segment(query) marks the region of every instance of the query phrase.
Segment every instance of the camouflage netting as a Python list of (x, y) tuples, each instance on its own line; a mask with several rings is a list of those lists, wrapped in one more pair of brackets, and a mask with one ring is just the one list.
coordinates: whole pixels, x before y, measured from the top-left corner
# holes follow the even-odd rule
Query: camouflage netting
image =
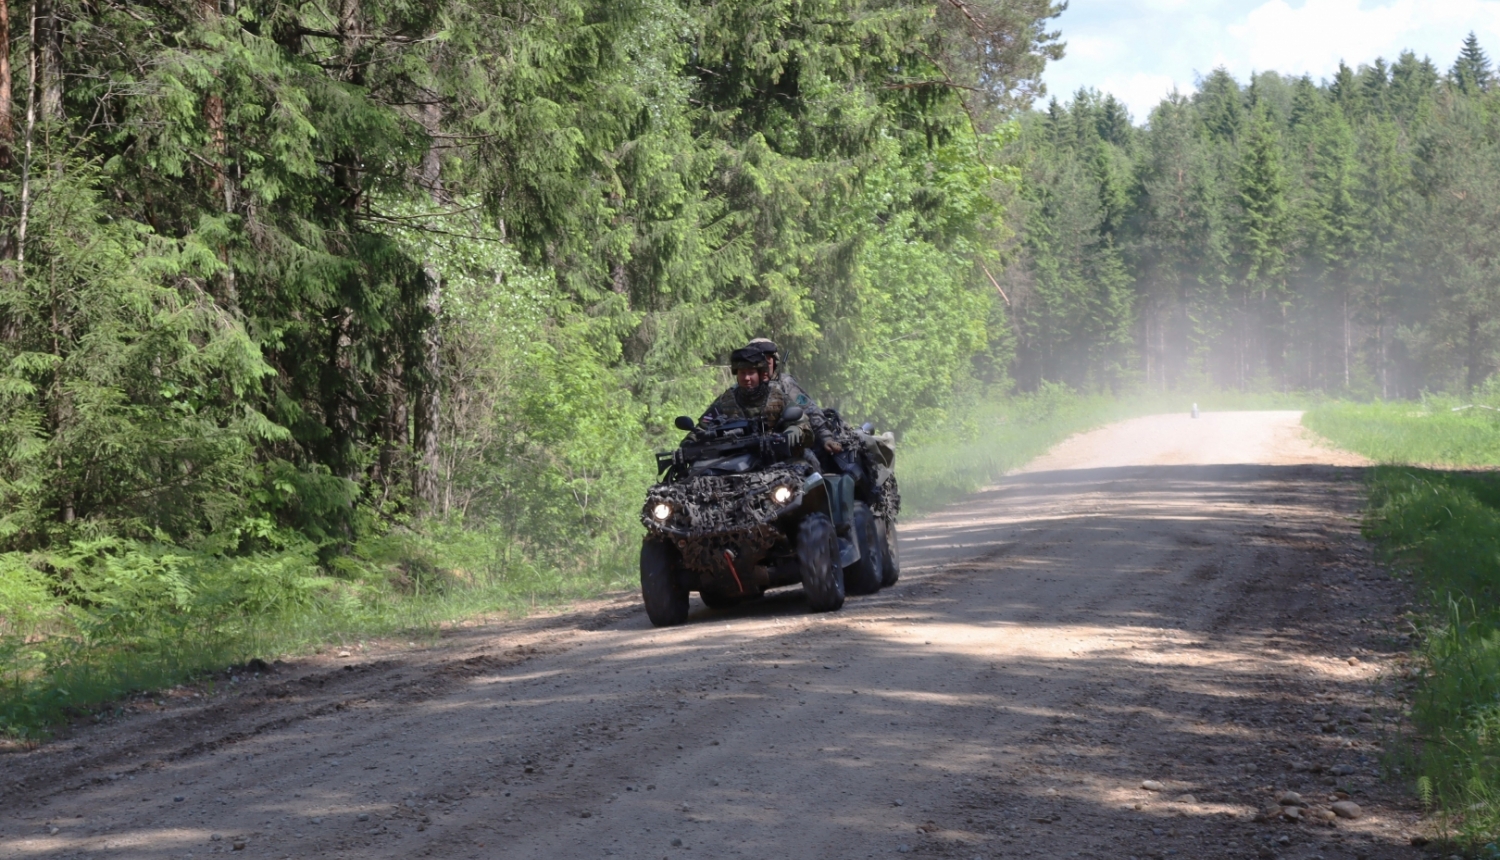
[[(726, 577), (731, 574), (723, 550), (729, 549), (746, 564), (735, 563), (743, 576), (748, 566), (760, 560), (781, 537), (780, 529), (770, 523), (782, 507), (772, 502), (771, 493), (778, 486), (798, 488), (813, 471), (810, 465), (796, 461), (777, 465), (762, 471), (741, 475), (700, 477), (673, 484), (656, 485), (649, 493), (641, 517), (646, 529), (680, 546), (684, 562), (690, 569)], [(672, 514), (664, 525), (678, 534), (669, 533), (651, 516), (655, 507), (663, 502), (671, 507)]]
[(895, 443), (893, 433), (867, 434), (861, 430), (851, 427), (834, 412), (834, 419), (828, 423), (836, 439), (847, 451), (856, 452), (873, 485), (877, 488), (871, 508), (876, 517), (887, 517), (893, 520), (900, 514), (901, 499), (894, 471)]

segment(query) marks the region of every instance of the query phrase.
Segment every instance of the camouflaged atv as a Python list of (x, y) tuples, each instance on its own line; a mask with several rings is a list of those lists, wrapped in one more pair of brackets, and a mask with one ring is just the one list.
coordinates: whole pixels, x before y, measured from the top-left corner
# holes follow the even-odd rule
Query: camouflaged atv
[[(646, 529), (640, 560), (642, 594), (648, 616), (655, 627), (680, 624), (687, 618), (690, 593), (696, 591), (707, 606), (718, 610), (760, 597), (768, 589), (801, 583), (813, 612), (832, 611), (842, 607), (846, 593), (865, 594), (894, 583), (899, 574), (894, 527), (900, 504), (893, 469), (894, 453), (891, 435), (871, 436), (869, 426), (852, 431), (830, 410), (836, 436), (846, 447), (838, 462), (820, 461), (809, 451), (792, 456), (780, 435), (752, 421), (730, 421), (708, 428), (695, 428), (690, 418), (678, 418), (677, 427), (694, 434), (674, 453), (657, 454), (660, 482), (649, 491), (641, 516)], [(800, 419), (800, 408), (787, 408), (782, 427)]]

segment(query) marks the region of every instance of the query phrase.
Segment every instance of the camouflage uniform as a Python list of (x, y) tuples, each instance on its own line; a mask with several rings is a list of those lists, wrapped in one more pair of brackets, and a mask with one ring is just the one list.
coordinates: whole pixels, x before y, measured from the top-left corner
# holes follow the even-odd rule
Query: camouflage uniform
[[(767, 428), (772, 429), (777, 427), (782, 413), (786, 407), (796, 402), (787, 396), (783, 389), (774, 381), (751, 392), (744, 391), (737, 386), (729, 388), (715, 400), (699, 419), (699, 427), (728, 420), (764, 418)], [(810, 429), (810, 419), (806, 416), (796, 423), (805, 430)]]
[(779, 357), (779, 347), (769, 339), (761, 337), (751, 341), (744, 349), (756, 349), (769, 358), (776, 359), (776, 371), (770, 382), (780, 394), (787, 405), (796, 405), (802, 407), (807, 418), (818, 448), (823, 450), (829, 442), (834, 440), (834, 434), (827, 424), (825, 414), (795, 379), (788, 374), (781, 372), (781, 363)]
[(802, 407), (818, 447), (823, 448), (834, 436), (828, 427), (824, 413), (794, 378), (787, 374), (778, 371), (771, 381), (772, 390), (777, 391), (787, 405), (796, 405)]
[[(730, 420), (745, 419), (762, 421), (765, 432), (784, 434), (788, 455), (805, 447), (813, 440), (809, 419), (805, 415), (789, 427), (781, 427), (781, 418), (790, 403), (783, 388), (768, 380), (749, 391), (736, 385), (719, 396), (700, 418), (698, 424), (700, 428)], [(759, 349), (743, 348), (731, 353), (731, 366), (738, 370), (758, 369), (764, 374), (768, 364), (764, 355)]]

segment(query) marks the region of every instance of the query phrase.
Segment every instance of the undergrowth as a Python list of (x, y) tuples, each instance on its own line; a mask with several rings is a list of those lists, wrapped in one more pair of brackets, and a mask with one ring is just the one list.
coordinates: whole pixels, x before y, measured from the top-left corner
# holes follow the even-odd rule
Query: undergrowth
[[(1412, 700), (1412, 720), (1418, 742), (1396, 754), (1403, 771), (1414, 775), (1414, 788), (1461, 846), (1482, 856), (1500, 857), (1500, 654), (1500, 473), (1485, 470), (1500, 465), (1500, 422), (1490, 410), (1463, 407), (1473, 402), (1428, 401), (1423, 403), (1330, 404), (1307, 413), (1304, 423), (1335, 443), (1385, 463), (1369, 471), (1370, 498), (1365, 530), (1397, 566), (1410, 570), (1423, 598), (1423, 610), (1414, 621), (1420, 630), (1419, 673)], [(1471, 467), (1465, 471), (1398, 464)]]
[[(327, 570), (309, 546), (237, 558), (115, 539), (71, 547), (67, 558), (17, 553), (0, 554), (0, 734), (23, 739), (45, 737), (54, 726), (135, 692), (161, 689), (245, 663), (381, 635), (430, 636), (444, 623), (484, 613), (520, 614), (617, 589), (633, 580), (632, 558), (610, 546), (567, 566), (537, 563), (516, 551), (510, 536), (485, 530), (438, 525), (425, 534), (396, 533), (362, 541)], [(66, 564), (65, 590), (38, 568)]]

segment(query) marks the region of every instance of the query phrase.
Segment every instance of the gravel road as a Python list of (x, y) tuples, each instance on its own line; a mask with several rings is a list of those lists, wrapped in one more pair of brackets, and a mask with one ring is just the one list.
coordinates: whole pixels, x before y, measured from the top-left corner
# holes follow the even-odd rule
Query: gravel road
[[(543, 618), (485, 622), (449, 631), (436, 646), (383, 643), (239, 672), (214, 687), (183, 688), (105, 724), (74, 728), (41, 748), (0, 754), (0, 857), (238, 857), (645, 858), (1098, 857), (1414, 857), (1419, 810), (1381, 773), (1382, 747), (1398, 729), (1406, 587), (1376, 567), (1356, 528), (1362, 493), (1358, 459), (1322, 448), (1300, 429), (1295, 411), (1143, 417), (1073, 438), (989, 490), (901, 528), (904, 573), (899, 585), (827, 615), (810, 615), (797, 588), (729, 613), (696, 606), (687, 626), (655, 631), (630, 593)], [(1276, 797), (1298, 791), (1300, 822), (1287, 817)], [(1347, 798), (1358, 805), (1357, 818), (1333, 817), (1332, 803)]]

